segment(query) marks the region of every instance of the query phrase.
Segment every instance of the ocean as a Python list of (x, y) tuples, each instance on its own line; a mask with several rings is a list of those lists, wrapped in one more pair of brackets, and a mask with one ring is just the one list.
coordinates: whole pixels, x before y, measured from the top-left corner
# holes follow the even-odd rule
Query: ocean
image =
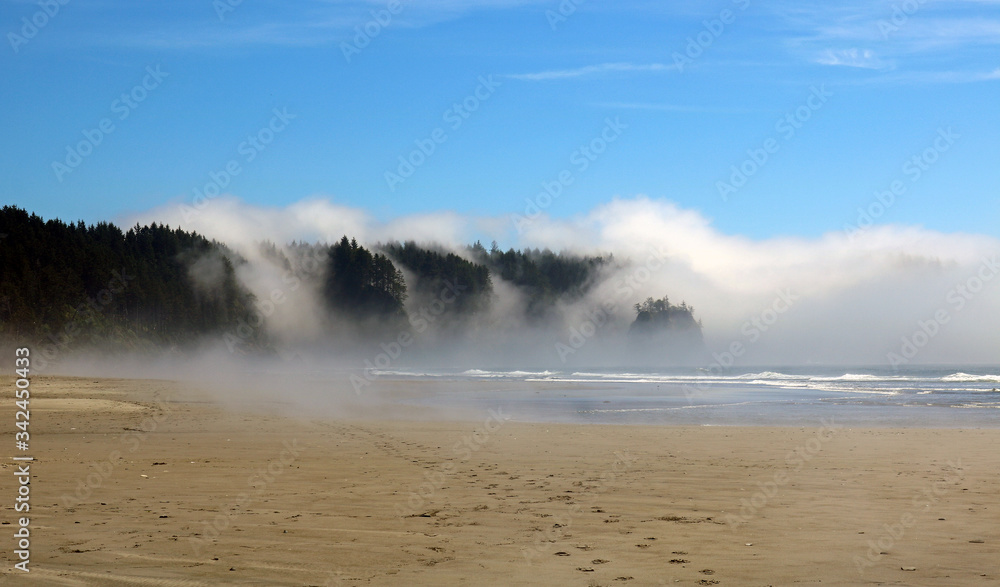
[(419, 386), (423, 391), (403, 401), (418, 406), (480, 410), (500, 407), (515, 420), (607, 424), (731, 425), (771, 425), (820, 426), (824, 419), (833, 419), (839, 425), (865, 427), (1000, 427), (1000, 366), (935, 366), (896, 368), (881, 366), (810, 366), (742, 368), (720, 373), (693, 368), (568, 371), (473, 370), (435, 371), (375, 371), (379, 378), (442, 383)]

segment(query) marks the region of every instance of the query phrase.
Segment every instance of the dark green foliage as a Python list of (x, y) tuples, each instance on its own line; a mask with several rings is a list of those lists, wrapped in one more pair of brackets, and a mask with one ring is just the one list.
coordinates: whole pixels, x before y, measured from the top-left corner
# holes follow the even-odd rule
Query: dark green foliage
[(629, 341), (630, 359), (642, 365), (655, 365), (665, 361), (677, 364), (696, 364), (704, 361), (707, 353), (704, 344), (700, 322), (694, 319), (694, 309), (683, 302), (679, 305), (671, 305), (668, 299), (665, 295), (662, 299), (647, 298), (644, 302), (635, 304), (636, 318), (629, 330)]
[(329, 250), (330, 264), (324, 291), (328, 303), (331, 307), (358, 317), (385, 316), (404, 316), (403, 302), (406, 298), (406, 286), (402, 274), (385, 255), (372, 253), (345, 236)]
[(445, 253), (420, 247), (415, 242), (409, 241), (403, 244), (391, 243), (381, 246), (386, 253), (416, 275), (412, 290), (434, 296), (439, 295), (442, 290), (459, 290), (459, 294), (449, 308), (458, 313), (468, 314), (484, 309), (488, 304), (492, 286), (489, 270), (485, 265), (473, 263), (452, 253)]
[(647, 298), (644, 302), (635, 304), (636, 316), (635, 320), (631, 326), (630, 331), (636, 333), (654, 333), (669, 330), (700, 330), (701, 326), (693, 317), (694, 308), (683, 302), (678, 306), (670, 305), (667, 295), (660, 299)]
[[(89, 226), (44, 219), (8, 205), (0, 210), (0, 337), (23, 344), (94, 344), (119, 348), (138, 348), (155, 345), (173, 346), (207, 336), (237, 337), (241, 352), (266, 349), (267, 315), (257, 309), (254, 297), (237, 278), (237, 270), (246, 262), (223, 244), (165, 225), (136, 226), (126, 231), (106, 222)], [(557, 321), (561, 302), (579, 301), (598, 280), (611, 257), (582, 257), (543, 250), (501, 251), (495, 242), (489, 251), (478, 242), (469, 248), (471, 261), (454, 254), (422, 247), (413, 242), (382, 245), (385, 254), (372, 252), (345, 236), (334, 245), (294, 243), (282, 248), (268, 242), (259, 244), (260, 254), (283, 273), (282, 280), (291, 292), (303, 285), (322, 294), (327, 307), (342, 317), (357, 318), (358, 332), (371, 334), (383, 328), (394, 332), (406, 326), (407, 283), (392, 259), (413, 274), (412, 290), (420, 303), (446, 290), (459, 293), (444, 310), (462, 319), (436, 323), (437, 334), (465, 332), (473, 343), (481, 323), (473, 318), (486, 315), (486, 329), (497, 323), (488, 311), (496, 277), (525, 294), (527, 318)], [(677, 332), (661, 338), (696, 344), (700, 339), (700, 327), (686, 303), (674, 307), (667, 298), (635, 304), (636, 318), (629, 331), (638, 347), (662, 350), (660, 334)], [(317, 315), (316, 320), (325, 325), (327, 315)]]
[(512, 248), (505, 252), (501, 251), (494, 241), (489, 252), (478, 242), (469, 247), (476, 259), (487, 266), (502, 279), (520, 287), (528, 297), (527, 312), (528, 316), (539, 316), (550, 310), (557, 299), (564, 297), (571, 300), (583, 295), (594, 282), (600, 269), (611, 258), (595, 257), (583, 257), (562, 253), (556, 254), (549, 250), (535, 250), (516, 251)]
[[(286, 271), (292, 271), (292, 264), (285, 254), (273, 243), (269, 241), (265, 241), (258, 244), (258, 249), (262, 256), (267, 259), (272, 263), (280, 267)], [(292, 247), (297, 246), (293, 242)]]
[[(236, 280), (231, 252), (199, 235), (161, 225), (137, 226), (125, 233), (106, 221), (90, 226), (43, 219), (15, 207), (7, 206), (0, 210), (0, 232), (7, 235), (0, 243), (0, 333), (17, 337), (44, 336), (131, 345), (140, 340), (175, 343), (196, 334), (216, 333), (235, 324), (251, 310), (253, 298)], [(190, 273), (193, 265), (207, 270), (214, 282), (197, 282)]]

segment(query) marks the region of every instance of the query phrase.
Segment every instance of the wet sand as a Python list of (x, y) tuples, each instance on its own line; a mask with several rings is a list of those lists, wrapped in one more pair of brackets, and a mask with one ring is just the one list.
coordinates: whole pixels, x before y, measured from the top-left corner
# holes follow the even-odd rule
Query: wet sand
[(1000, 585), (1000, 494), (995, 487), (1000, 468), (1000, 430), (822, 428), (557, 425), (516, 423), (489, 409), (467, 422), (318, 418), (265, 406), (221, 407), (209, 395), (170, 381), (35, 377), (31, 411), (31, 573), (13, 570), (15, 511), (13, 392), (0, 410), (6, 455), (0, 492), (8, 564), (0, 584), (21, 585), (557, 585)]

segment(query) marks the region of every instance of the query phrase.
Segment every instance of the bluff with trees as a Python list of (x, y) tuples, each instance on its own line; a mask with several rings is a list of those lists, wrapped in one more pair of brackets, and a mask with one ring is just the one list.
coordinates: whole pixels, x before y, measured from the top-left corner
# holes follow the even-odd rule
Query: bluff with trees
[(247, 315), (254, 298), (236, 279), (233, 265), (242, 261), (222, 244), (191, 233), (161, 225), (136, 226), (124, 232), (106, 221), (90, 226), (43, 219), (18, 208), (7, 205), (0, 210), (0, 320), (0, 333), (14, 337), (38, 336), (63, 341), (82, 337), (89, 343), (112, 342), (129, 346), (145, 342), (175, 344), (196, 336), (222, 330)]
[[(241, 280), (255, 267), (227, 245), (191, 232), (155, 223), (123, 230), (105, 221), (93, 225), (46, 220), (14, 206), (0, 208), (0, 338), (25, 342), (28, 338), (64, 345), (74, 341), (122, 349), (171, 347), (237, 331), (242, 349), (268, 349), (265, 300), (258, 301)], [(445, 290), (461, 292), (439, 305), (448, 315), (452, 334), (473, 323), (463, 336), (475, 343), (476, 333), (490, 331), (497, 284), (521, 293), (523, 317), (531, 325), (564, 328), (561, 308), (583, 299), (613, 266), (613, 257), (582, 256), (535, 249), (502, 251), (494, 241), (489, 251), (478, 241), (463, 251), (453, 252), (412, 242), (388, 242), (368, 249), (346, 235), (332, 245), (294, 242), (284, 246), (260, 242), (254, 256), (286, 274), (286, 284), (308, 285), (320, 301), (315, 322), (323, 326), (334, 316), (341, 325), (346, 319), (360, 325), (358, 332), (405, 328), (409, 313), (432, 303)], [(666, 297), (637, 303), (628, 338), (641, 346), (657, 345), (664, 335), (701, 345), (701, 325), (685, 302), (675, 307)]]
[(460, 315), (473, 314), (488, 308), (493, 290), (489, 269), (483, 265), (472, 262), (453, 253), (422, 247), (411, 241), (403, 243), (398, 242), (385, 244), (380, 247), (390, 257), (414, 275), (412, 290), (427, 297), (436, 297), (444, 290), (455, 289), (461, 292), (449, 306), (450, 311)]
[(468, 248), (474, 258), (501, 279), (521, 289), (527, 297), (526, 313), (529, 317), (536, 318), (542, 317), (552, 310), (555, 301), (561, 298), (571, 301), (584, 295), (598, 279), (599, 269), (611, 261), (611, 257), (583, 257), (562, 253), (556, 254), (549, 250), (530, 249), (522, 252), (512, 249), (503, 252), (494, 241), (489, 251), (478, 241)]
[(701, 323), (694, 318), (694, 308), (682, 301), (680, 305), (671, 305), (668, 296), (659, 299), (649, 298), (642, 302), (635, 304), (636, 317), (630, 328), (630, 333), (638, 335), (645, 335), (668, 331), (701, 331)]
[(352, 312), (361, 317), (381, 316), (386, 317), (398, 317), (403, 315), (407, 288), (402, 274), (385, 255), (374, 253), (358, 245), (355, 239), (348, 240), (345, 236), (330, 249), (330, 260), (324, 292), (327, 301), (330, 306), (343, 312)]
[(655, 365), (665, 361), (682, 363), (699, 362), (704, 356), (705, 350), (701, 323), (694, 318), (694, 308), (682, 301), (680, 305), (671, 305), (668, 296), (658, 299), (650, 298), (634, 305), (636, 316), (629, 329), (628, 345), (634, 362), (643, 365)]

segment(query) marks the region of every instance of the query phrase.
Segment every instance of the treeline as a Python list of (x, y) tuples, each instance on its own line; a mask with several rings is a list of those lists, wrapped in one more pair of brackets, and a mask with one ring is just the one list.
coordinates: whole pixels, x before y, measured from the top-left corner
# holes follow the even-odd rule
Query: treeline
[(424, 248), (411, 241), (403, 243), (388, 243), (379, 247), (414, 276), (413, 290), (428, 299), (440, 295), (442, 291), (455, 290), (461, 292), (450, 305), (452, 312), (461, 315), (473, 314), (488, 308), (493, 290), (492, 282), (489, 269), (485, 266), (471, 262), (453, 253)]
[(337, 310), (365, 317), (374, 316), (400, 316), (405, 313), (403, 305), (407, 296), (407, 287), (402, 274), (385, 255), (377, 253), (373, 254), (351, 238), (350, 242), (345, 236), (330, 249), (330, 262), (324, 292), (328, 305)]
[(555, 301), (560, 298), (571, 300), (581, 297), (596, 282), (600, 268), (611, 261), (611, 257), (581, 257), (561, 253), (557, 254), (547, 249), (518, 251), (511, 249), (502, 252), (494, 240), (489, 251), (478, 241), (469, 247), (472, 257), (502, 279), (524, 290), (528, 300), (526, 311), (530, 317), (539, 317), (552, 310)]
[[(0, 335), (13, 338), (41, 337), (56, 341), (83, 339), (88, 343), (109, 342), (119, 346), (178, 344), (207, 335), (239, 332), (240, 342), (256, 348), (267, 347), (262, 306), (237, 277), (248, 262), (225, 245), (194, 233), (163, 225), (136, 226), (126, 231), (106, 222), (90, 225), (45, 219), (8, 205), (0, 210)], [(601, 279), (602, 271), (613, 263), (612, 257), (584, 257), (545, 250), (501, 250), (494, 241), (488, 250), (478, 241), (461, 254), (411, 242), (387, 242), (368, 249), (346, 235), (332, 245), (293, 242), (285, 246), (262, 242), (258, 251), (267, 262), (285, 272), (287, 283), (306, 284), (319, 294), (326, 315), (316, 316), (316, 323), (325, 325), (327, 317), (348, 318), (366, 324), (379, 323), (393, 328), (407, 320), (408, 299), (413, 313), (435, 304), (457, 324), (488, 315), (497, 297), (494, 287), (501, 282), (523, 294), (525, 319), (538, 325), (545, 318), (559, 319), (560, 302), (578, 301)], [(650, 299), (635, 306), (636, 318), (631, 330), (637, 333), (699, 329), (691, 307)]]
[(254, 297), (236, 280), (233, 263), (241, 261), (223, 245), (196, 234), (155, 224), (134, 227), (125, 232), (106, 221), (90, 226), (43, 219), (18, 208), (5, 205), (0, 215), (0, 333), (14, 337), (41, 336), (63, 344), (82, 337), (89, 343), (110, 342), (136, 344), (141, 342), (176, 343), (194, 336), (221, 331), (247, 315)]
[(660, 333), (666, 331), (701, 331), (701, 323), (694, 318), (694, 308), (682, 301), (680, 305), (672, 305), (666, 295), (662, 299), (647, 298), (644, 302), (634, 304), (636, 317), (630, 328), (631, 333), (640, 335)]

